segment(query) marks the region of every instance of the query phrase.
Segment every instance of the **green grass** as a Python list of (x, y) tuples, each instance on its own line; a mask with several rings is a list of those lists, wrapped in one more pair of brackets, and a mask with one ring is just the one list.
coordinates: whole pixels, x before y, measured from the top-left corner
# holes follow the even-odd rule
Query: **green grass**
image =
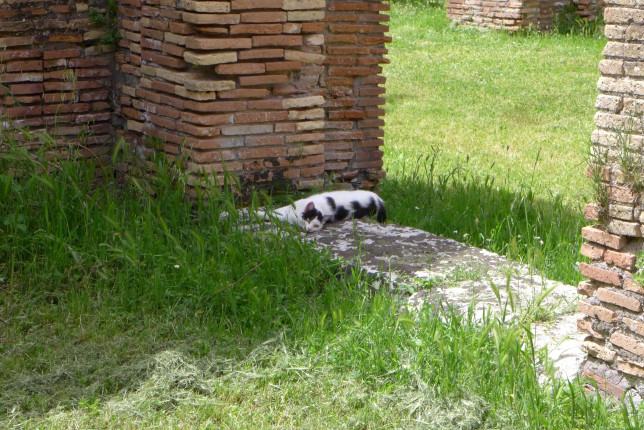
[[(185, 200), (182, 172), (159, 157), (155, 162), (157, 177), (146, 185), (134, 180), (121, 187), (110, 182), (110, 172), (84, 162), (54, 161), (14, 148), (0, 155), (0, 425), (6, 428), (354, 428), (641, 428), (641, 411), (584, 393), (582, 381), (558, 382), (544, 350), (533, 349), (529, 314), (512, 323), (489, 315), (477, 321), (471, 312), (463, 314), (427, 305), (419, 311), (407, 311), (401, 297), (384, 290), (374, 291), (368, 287), (374, 281), (361, 273), (349, 272), (288, 230), (273, 232), (244, 229), (230, 218), (219, 219), (221, 211), (232, 209), (234, 197), (213, 187), (203, 191), (209, 199)], [(155, 191), (155, 198), (142, 191), (145, 187)], [(537, 368), (545, 375), (540, 386)]]
[(592, 200), (592, 182), (584, 174), (589, 157), (589, 138), (592, 131), (598, 67), (605, 40), (600, 38), (530, 33), (517, 35), (451, 25), (443, 9), (392, 4), (390, 29), (394, 40), (389, 46), (390, 64), (386, 66), (387, 92), (385, 139), (385, 169), (388, 175), (382, 186), (392, 219), (495, 251), (533, 264), (550, 278), (574, 284), (580, 279), (575, 264), (579, 257), (582, 204)]
[[(350, 428), (521, 429), (642, 428), (643, 410), (585, 393), (582, 380), (558, 381), (544, 350), (534, 350), (530, 328), (532, 312), (512, 322), (488, 315), (477, 321), (472, 314), (427, 306), (416, 312), (405, 309), (403, 298), (388, 291), (369, 289), (373, 280), (361, 273), (349, 272), (288, 229), (276, 232), (247, 230), (230, 218), (220, 219), (221, 211), (231, 211), (236, 202), (233, 194), (208, 186), (196, 201), (186, 201), (183, 172), (159, 156), (147, 167), (156, 169), (156, 179), (113, 184), (112, 172), (90, 162), (51, 160), (44, 150), (34, 156), (14, 146), (11, 134), (3, 134), (0, 156), (0, 428)], [(454, 171), (449, 157), (437, 158), (432, 172), (430, 158), (419, 163), (416, 154), (427, 154), (427, 147), (414, 140), (400, 159), (387, 149), (391, 174), (382, 187), (394, 219), (452, 229), (447, 218), (477, 219), (486, 242), (497, 224), (532, 236), (527, 251), (538, 261), (538, 246), (554, 240), (556, 232), (531, 231), (533, 224), (548, 224), (547, 210), (568, 216), (568, 197), (551, 198), (536, 179), (520, 188), (500, 176), (479, 182), (476, 171)], [(395, 6), (393, 31), (434, 12), (404, 12)], [(460, 37), (476, 32), (445, 26), (441, 31)], [(493, 236), (502, 240), (503, 227)], [(444, 210), (441, 220), (432, 214)]]

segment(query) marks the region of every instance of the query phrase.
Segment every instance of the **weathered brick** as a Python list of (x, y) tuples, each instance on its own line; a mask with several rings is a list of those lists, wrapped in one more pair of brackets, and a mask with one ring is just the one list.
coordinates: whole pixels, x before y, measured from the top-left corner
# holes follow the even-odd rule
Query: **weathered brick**
[(234, 64), (224, 64), (216, 66), (216, 72), (221, 75), (233, 75), (260, 74), (265, 72), (265, 63), (236, 63)]
[(616, 331), (611, 334), (610, 338), (610, 342), (614, 345), (636, 355), (644, 357), (644, 343), (635, 338), (631, 336), (628, 336), (618, 331)]
[(608, 288), (599, 288), (596, 293), (599, 300), (606, 303), (610, 303), (623, 308), (630, 310), (634, 312), (640, 312), (642, 308), (641, 302), (637, 299), (620, 292), (607, 289)]
[(598, 288), (598, 287), (595, 283), (588, 281), (580, 281), (577, 288), (578, 293), (582, 295), (588, 296), (592, 296)]
[(226, 13), (230, 12), (231, 8), (230, 2), (216, 1), (206, 1), (184, 0), (180, 0), (179, 5), (182, 9), (190, 11), (208, 13)]
[(237, 61), (237, 52), (207, 53), (199, 53), (190, 51), (186, 51), (184, 54), (184, 60), (189, 63), (196, 65), (203, 66), (219, 64), (226, 63), (232, 63)]
[(264, 9), (283, 9), (283, 0), (232, 0), (231, 4), (232, 10)]
[(282, 100), (282, 106), (284, 109), (307, 108), (315, 106), (319, 106), (323, 105), (325, 101), (323, 96), (309, 96), (308, 97), (290, 98)]
[(621, 268), (631, 271), (635, 269), (636, 256), (629, 253), (618, 252), (608, 249), (604, 256), (605, 263), (612, 264)]
[(241, 22), (246, 23), (280, 23), (286, 21), (286, 13), (282, 11), (262, 11), (260, 12), (245, 12), (241, 13)]
[(183, 111), (180, 116), (182, 121), (188, 122), (199, 125), (207, 125), (209, 126), (225, 124), (229, 124), (233, 122), (233, 114), (200, 114), (188, 111)]
[(617, 369), (621, 372), (641, 378), (644, 378), (644, 368), (640, 365), (618, 358), (617, 361)]
[(599, 306), (595, 306), (588, 303), (584, 301), (578, 301), (578, 311), (593, 318), (595, 318), (605, 322), (612, 323), (616, 322), (618, 318), (615, 312), (609, 309)]
[(235, 123), (240, 124), (257, 123), (282, 121), (288, 119), (288, 112), (284, 111), (272, 111), (256, 112), (251, 111), (247, 112), (242, 112), (235, 114)]
[(596, 339), (603, 340), (605, 336), (593, 329), (592, 323), (592, 319), (587, 316), (584, 317), (577, 320), (577, 328), (581, 331), (587, 333)]
[(621, 276), (618, 272), (606, 269), (585, 263), (581, 262), (583, 263), (579, 263), (579, 267), (580, 273), (584, 276), (597, 281), (617, 286), (622, 286), (622, 280)]
[(591, 242), (593, 242), (609, 247), (613, 249), (619, 250), (624, 247), (627, 242), (627, 238), (622, 236), (613, 235), (596, 227), (587, 226), (587, 227), (582, 228), (582, 238), (583, 238)]
[(301, 10), (318, 9), (322, 9), (326, 7), (326, 0), (283, 0), (283, 10)]
[(625, 389), (614, 383), (610, 381), (606, 378), (595, 373), (587, 369), (585, 369), (582, 374), (583, 377), (591, 379), (595, 381), (598, 389), (602, 391), (610, 394), (616, 397), (620, 398), (624, 397)]
[(231, 50), (236, 49), (247, 49), (252, 47), (252, 40), (249, 38), (209, 38), (191, 37), (186, 39), (186, 48), (190, 49), (207, 50), (220, 50), (227, 49)]
[(302, 46), (302, 36), (298, 35), (258, 35), (256, 36), (252, 36), (252, 46), (255, 47), (283, 46)]
[(263, 134), (269, 133), (273, 131), (273, 124), (253, 124), (249, 125), (226, 125), (221, 127), (222, 134), (227, 136), (238, 135)]
[(581, 349), (590, 355), (595, 357), (603, 361), (611, 363), (615, 360), (616, 356), (616, 352), (596, 343), (592, 341), (584, 341), (581, 346)]
[(282, 33), (282, 24), (240, 24), (238, 25), (234, 25), (230, 27), (230, 34), (232, 35), (247, 34), (251, 35), (256, 34), (278, 34)]

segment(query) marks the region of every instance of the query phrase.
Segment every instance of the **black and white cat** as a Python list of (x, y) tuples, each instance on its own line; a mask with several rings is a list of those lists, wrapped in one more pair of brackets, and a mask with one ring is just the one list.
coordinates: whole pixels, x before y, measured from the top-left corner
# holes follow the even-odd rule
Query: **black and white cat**
[(309, 233), (318, 231), (328, 222), (347, 220), (351, 218), (362, 218), (366, 216), (375, 216), (378, 222), (383, 222), (387, 219), (384, 201), (376, 194), (371, 191), (338, 191), (322, 193), (298, 200), (291, 205), (282, 207), (269, 212), (261, 211), (256, 212), (259, 216), (268, 219), (271, 215), (283, 222), (299, 225), (301, 229)]

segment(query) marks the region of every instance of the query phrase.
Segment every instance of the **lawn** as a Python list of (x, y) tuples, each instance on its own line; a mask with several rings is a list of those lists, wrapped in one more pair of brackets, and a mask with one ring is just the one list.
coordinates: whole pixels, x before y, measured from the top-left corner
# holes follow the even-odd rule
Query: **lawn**
[[(471, 315), (428, 306), (419, 311), (406, 309), (402, 295), (373, 288), (375, 280), (359, 272), (348, 272), (287, 229), (274, 232), (246, 230), (233, 219), (219, 217), (238, 203), (225, 189), (209, 188), (191, 205), (184, 198), (185, 175), (161, 157), (149, 165), (158, 168), (156, 179), (117, 186), (102, 180), (110, 171), (63, 161), (51, 167), (44, 154), (35, 158), (16, 147), (0, 156), (0, 428), (352, 428), (519, 429), (548, 428), (642, 428), (642, 412), (630, 406), (585, 393), (582, 380), (562, 381), (555, 378), (545, 350), (534, 350), (528, 314), (512, 322), (489, 315), (479, 322)], [(438, 193), (457, 187), (453, 182), (439, 183), (450, 168), (447, 156), (435, 159), (436, 175), (392, 173), (383, 187), (385, 193), (406, 185)], [(436, 11), (404, 12), (394, 4), (392, 30), (394, 36), (415, 19), (422, 20)], [(450, 38), (473, 37), (478, 33), (445, 25), (441, 31)], [(402, 200), (392, 202), (394, 216), (417, 209)], [(465, 176), (464, 188), (481, 185)], [(431, 199), (418, 199), (420, 206), (434, 204)], [(397, 83), (388, 68), (394, 96)], [(116, 151), (115, 159), (129, 152)], [(154, 198), (143, 189), (156, 191)]]
[(585, 176), (593, 123), (598, 67), (605, 39), (597, 37), (542, 35), (536, 33), (518, 34), (453, 26), (440, 8), (420, 8), (395, 4), (391, 13), (391, 33), (394, 41), (389, 45), (390, 64), (386, 66), (387, 92), (385, 139), (385, 169), (389, 177), (383, 182), (383, 194), (394, 220), (489, 249), (532, 264), (550, 278), (574, 284), (580, 280), (576, 267), (580, 245), (579, 232), (583, 225), (582, 206), (593, 199), (592, 181)]

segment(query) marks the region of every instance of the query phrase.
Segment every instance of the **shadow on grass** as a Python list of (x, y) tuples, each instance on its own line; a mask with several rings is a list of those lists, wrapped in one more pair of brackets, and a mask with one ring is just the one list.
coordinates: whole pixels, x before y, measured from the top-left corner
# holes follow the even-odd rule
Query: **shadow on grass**
[(479, 177), (456, 169), (446, 174), (438, 174), (434, 172), (431, 160), (426, 159), (424, 165), (421, 161), (415, 170), (406, 174), (390, 175), (382, 183), (382, 197), (386, 200), (389, 218), (394, 222), (418, 228), (492, 251), (531, 265), (548, 278), (575, 285), (581, 279), (577, 267), (581, 245), (580, 230), (586, 224), (581, 214), (567, 207), (559, 196), (554, 196), (550, 199), (539, 199), (528, 185), (513, 190), (498, 186), (492, 177)]
[[(234, 207), (233, 197), (216, 187), (203, 190), (205, 195), (190, 203), (185, 197), (185, 178), (162, 159), (149, 163), (157, 169), (147, 185), (139, 178), (122, 187), (111, 183), (112, 174), (90, 163), (49, 159), (44, 152), (35, 155), (15, 147), (0, 155), (0, 372), (0, 415), (19, 421), (42, 416), (58, 407), (65, 409), (97, 403), (124, 393), (131, 393), (159, 377), (159, 368), (177, 373), (177, 380), (157, 381), (160, 385), (178, 384), (188, 390), (202, 390), (196, 378), (181, 376), (188, 362), (217, 367), (241, 359), (268, 340), (334, 323), (318, 319), (343, 307), (341, 296), (357, 285), (359, 276), (352, 281), (343, 280), (339, 264), (329, 263), (329, 257), (303, 242), (294, 231), (259, 232), (245, 229), (233, 217), (221, 218), (221, 213)], [(153, 190), (155, 197), (142, 190)]]

